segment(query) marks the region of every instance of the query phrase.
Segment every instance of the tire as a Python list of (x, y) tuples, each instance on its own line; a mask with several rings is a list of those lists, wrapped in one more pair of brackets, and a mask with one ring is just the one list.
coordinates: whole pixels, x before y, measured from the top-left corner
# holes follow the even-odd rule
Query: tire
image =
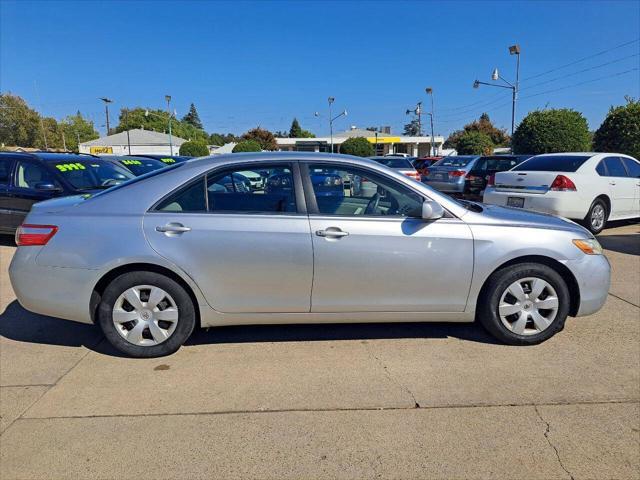
[(583, 220), (583, 225), (595, 235), (600, 233), (605, 228), (609, 213), (606, 203), (601, 199), (598, 198), (593, 201), (586, 216)]
[[(506, 267), (495, 272), (490, 276), (481, 292), (482, 297), (478, 301), (477, 318), (486, 330), (500, 341), (510, 345), (534, 345), (543, 342), (563, 329), (570, 305), (570, 294), (565, 281), (555, 270), (543, 264), (531, 263), (524, 263)], [(522, 302), (511, 294), (512, 286), (517, 283), (520, 285), (525, 295)], [(540, 293), (534, 299), (532, 290), (527, 291), (527, 285), (532, 286), (537, 288), (546, 283)], [(555, 309), (536, 308), (536, 305), (547, 307), (553, 305), (555, 297), (558, 305)], [(544, 283), (537, 283), (540, 279)], [(524, 329), (520, 329), (524, 322)], [(541, 324), (547, 327), (540, 328)]]
[(194, 306), (190, 296), (183, 287), (173, 280), (161, 274), (143, 271), (124, 273), (115, 279), (105, 288), (98, 310), (98, 323), (108, 341), (119, 351), (131, 357), (144, 358), (151, 358), (169, 355), (177, 351), (189, 337), (193, 331), (196, 323), (196, 315)]

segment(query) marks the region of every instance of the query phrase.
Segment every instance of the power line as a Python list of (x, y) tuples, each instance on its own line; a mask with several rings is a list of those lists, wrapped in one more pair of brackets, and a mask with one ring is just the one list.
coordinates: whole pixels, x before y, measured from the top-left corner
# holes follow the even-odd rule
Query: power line
[(541, 92), (522, 97), (520, 99), (525, 99), (534, 97), (567, 89), (605, 79), (616, 77), (639, 70), (639, 68), (634, 68), (628, 70), (615, 73), (610, 75), (604, 76), (573, 84)]
[(573, 76), (593, 70), (616, 63), (623, 61), (627, 59), (640, 56), (640, 54), (634, 54), (623, 57), (598, 65), (581, 70), (565, 75), (548, 80), (520, 89), (521, 91), (524, 90), (537, 87), (538, 86), (554, 82), (555, 81)]
[(554, 68), (538, 74), (526, 78), (520, 81), (524, 82), (556, 71), (576, 64), (586, 60), (600, 56), (617, 49), (639, 42), (640, 38), (632, 40), (599, 52), (576, 60), (560, 66)]

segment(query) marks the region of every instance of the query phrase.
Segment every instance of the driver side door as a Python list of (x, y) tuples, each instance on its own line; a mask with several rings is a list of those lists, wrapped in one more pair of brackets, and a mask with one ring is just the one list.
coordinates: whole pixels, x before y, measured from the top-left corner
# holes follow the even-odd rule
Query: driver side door
[[(399, 181), (365, 168), (326, 163), (303, 163), (302, 171), (313, 243), (314, 271), (311, 305), (311, 312), (461, 312), (465, 309), (473, 267), (473, 239), (469, 227), (462, 221), (451, 216), (434, 221), (426, 221), (421, 218), (422, 196)], [(337, 180), (350, 178), (349, 188)]]

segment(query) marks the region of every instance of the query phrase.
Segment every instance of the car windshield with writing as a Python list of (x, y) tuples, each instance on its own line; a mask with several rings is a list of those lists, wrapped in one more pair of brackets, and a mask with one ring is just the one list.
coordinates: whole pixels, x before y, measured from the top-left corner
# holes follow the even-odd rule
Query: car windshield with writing
[(136, 177), (131, 172), (122, 167), (106, 161), (92, 158), (92, 159), (80, 159), (69, 161), (57, 161), (51, 162), (51, 166), (57, 170), (67, 182), (69, 182), (76, 190), (93, 190), (106, 189)]
[(117, 158), (117, 162), (132, 172), (136, 177), (159, 169), (165, 168), (167, 164), (155, 159), (139, 157), (140, 158), (130, 157)]

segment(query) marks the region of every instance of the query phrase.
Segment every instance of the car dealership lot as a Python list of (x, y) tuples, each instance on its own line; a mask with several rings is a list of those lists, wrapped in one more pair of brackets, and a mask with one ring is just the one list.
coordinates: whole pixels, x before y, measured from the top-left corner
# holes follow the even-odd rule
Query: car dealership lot
[(140, 361), (119, 356), (103, 339), (98, 328), (26, 313), (14, 300), (6, 272), (14, 247), (0, 245), (0, 405), (1, 411), (0, 478), (228, 478), (241, 477), (298, 478), (414, 477), (589, 478), (599, 477), (638, 478), (640, 470), (640, 228), (637, 224), (608, 229), (599, 237), (614, 268), (608, 304), (594, 316), (568, 320), (565, 332), (534, 348), (499, 345), (476, 325), (432, 324), (232, 327), (198, 332), (175, 356)]

